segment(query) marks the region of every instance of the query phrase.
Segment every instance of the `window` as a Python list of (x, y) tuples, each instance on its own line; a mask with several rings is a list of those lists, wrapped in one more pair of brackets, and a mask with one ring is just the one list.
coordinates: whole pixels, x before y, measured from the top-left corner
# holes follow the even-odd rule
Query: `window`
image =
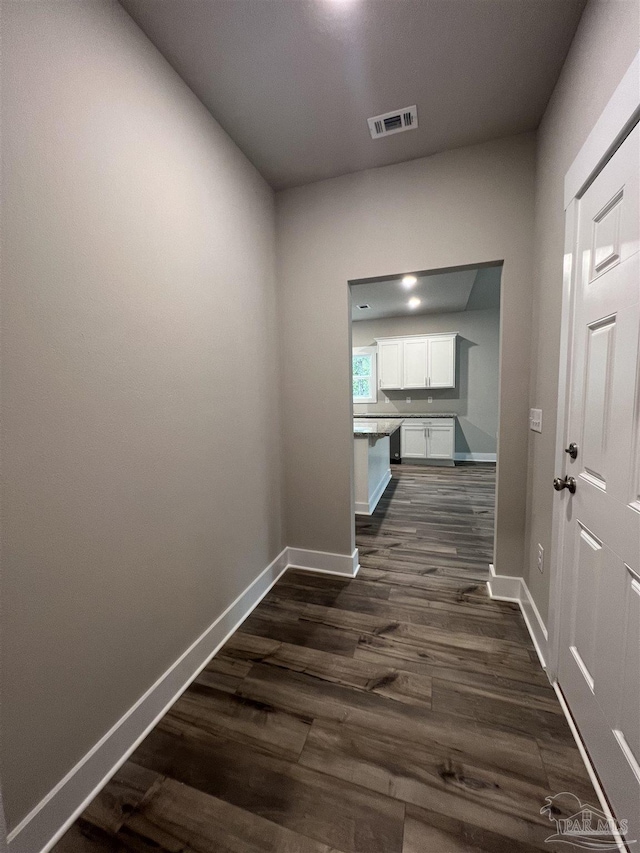
[(376, 347), (360, 347), (353, 349), (353, 366), (352, 370), (353, 378), (353, 403), (377, 402), (376, 352)]

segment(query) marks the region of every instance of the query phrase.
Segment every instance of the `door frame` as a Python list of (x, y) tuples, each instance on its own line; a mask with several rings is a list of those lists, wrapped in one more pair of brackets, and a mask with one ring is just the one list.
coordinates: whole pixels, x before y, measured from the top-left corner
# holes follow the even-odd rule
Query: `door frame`
[[(501, 404), (504, 350), (503, 343), (504, 303), (504, 275), (505, 257), (498, 257), (492, 260), (481, 260), (475, 263), (464, 263), (438, 267), (426, 267), (373, 276), (349, 277), (346, 282), (348, 339), (348, 358), (351, 365), (353, 346), (353, 317), (351, 295), (351, 286), (378, 281), (400, 280), (404, 275), (411, 274), (418, 276), (435, 273), (451, 272), (468, 269), (499, 267), (501, 272), (500, 281), (500, 295), (498, 337), (498, 408), (496, 460), (496, 481), (494, 501), (493, 550), (491, 562), (488, 567), (491, 571), (496, 562), (496, 551), (498, 536), (498, 522), (499, 518), (498, 507), (500, 493), (500, 472), (501, 458), (500, 439), (504, 412)], [(354, 445), (351, 439), (350, 463), (351, 503), (351, 548), (357, 551), (356, 541), (355, 484)], [(353, 420), (352, 372), (350, 367), (349, 372), (349, 385), (350, 425)], [(378, 359), (377, 371), (380, 377), (380, 359)], [(455, 455), (455, 431), (456, 427), (454, 422), (454, 457)]]
[[(561, 476), (565, 471), (566, 448), (570, 389), (573, 314), (574, 309), (576, 264), (574, 255), (577, 232), (577, 202), (625, 139), (640, 120), (640, 52), (638, 52), (566, 174), (564, 181), (564, 198), (565, 220), (561, 323), (559, 358), (558, 404), (554, 463), (556, 475)], [(565, 527), (561, 493), (553, 492), (553, 507), (550, 569), (549, 628), (549, 649), (547, 665), (548, 676), (552, 683), (557, 681), (559, 661), (563, 579), (560, 560), (563, 552)]]

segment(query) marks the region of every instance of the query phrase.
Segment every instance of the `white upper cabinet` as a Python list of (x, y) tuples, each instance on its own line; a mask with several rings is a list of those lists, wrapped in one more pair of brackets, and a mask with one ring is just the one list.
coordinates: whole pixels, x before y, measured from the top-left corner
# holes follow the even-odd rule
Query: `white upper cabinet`
[(394, 339), (390, 340), (378, 342), (378, 365), (379, 389), (395, 389), (402, 388), (403, 372), (403, 347), (401, 339)]
[(400, 337), (377, 339), (378, 355), (379, 386), (382, 390), (400, 389), (455, 388), (456, 356), (456, 333), (449, 334)]
[(428, 339), (428, 388), (450, 388), (455, 387), (455, 336), (445, 335), (441, 336), (433, 336)]
[(428, 365), (428, 339), (425, 337), (417, 337), (415, 338), (407, 338), (402, 341), (403, 347), (403, 389), (422, 388), (427, 387)]

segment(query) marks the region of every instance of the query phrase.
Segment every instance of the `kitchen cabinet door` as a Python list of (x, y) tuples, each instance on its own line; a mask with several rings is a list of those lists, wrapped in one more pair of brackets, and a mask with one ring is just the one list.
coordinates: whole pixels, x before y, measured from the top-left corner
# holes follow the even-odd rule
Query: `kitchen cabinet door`
[(403, 344), (402, 340), (394, 340), (392, 341), (380, 341), (378, 344), (378, 363), (379, 389), (398, 389), (402, 388), (403, 354)]
[(427, 459), (427, 429), (424, 425), (406, 424), (401, 425), (401, 455), (402, 459)]
[(426, 454), (428, 459), (453, 459), (454, 453), (454, 425), (435, 425), (426, 427)]
[(455, 351), (456, 337), (452, 335), (432, 336), (428, 338), (428, 388), (455, 388)]
[(427, 382), (428, 338), (408, 338), (403, 341), (403, 389), (418, 389), (427, 387)]

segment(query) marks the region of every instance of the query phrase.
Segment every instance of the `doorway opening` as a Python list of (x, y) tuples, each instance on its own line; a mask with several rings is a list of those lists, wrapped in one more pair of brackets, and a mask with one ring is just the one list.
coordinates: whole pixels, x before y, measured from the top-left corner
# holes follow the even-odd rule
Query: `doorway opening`
[(388, 567), (390, 558), (396, 570), (420, 571), (487, 582), (494, 552), (496, 475), (498, 464), (502, 262), (438, 270), (402, 272), (393, 275), (350, 281), (350, 287), (355, 536), (362, 562)]

